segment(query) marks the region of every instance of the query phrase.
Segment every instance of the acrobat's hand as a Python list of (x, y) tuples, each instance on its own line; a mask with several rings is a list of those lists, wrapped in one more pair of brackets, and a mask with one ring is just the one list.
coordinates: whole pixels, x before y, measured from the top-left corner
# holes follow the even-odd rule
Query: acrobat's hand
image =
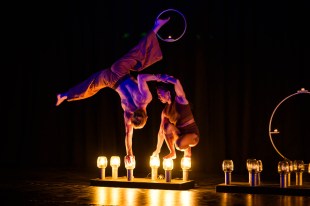
[(160, 151), (159, 153), (156, 149), (152, 154), (152, 157), (159, 157), (159, 155)]
[(158, 74), (156, 75), (158, 79), (157, 81), (164, 82), (165, 83), (169, 83), (169, 78), (170, 80), (174, 77), (166, 74)]
[(131, 155), (126, 155), (124, 159), (125, 165), (129, 165), (133, 163), (135, 158), (135, 156)]

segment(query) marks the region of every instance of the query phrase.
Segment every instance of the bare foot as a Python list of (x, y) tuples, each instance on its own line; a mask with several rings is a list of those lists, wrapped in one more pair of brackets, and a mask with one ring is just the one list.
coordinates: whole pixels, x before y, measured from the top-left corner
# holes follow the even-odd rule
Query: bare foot
[(191, 147), (188, 147), (188, 148), (184, 150), (184, 157), (191, 157)]
[(60, 105), (61, 103), (67, 99), (67, 96), (61, 96), (61, 94), (59, 94), (58, 93), (57, 98), (56, 106)]
[(165, 19), (156, 19), (155, 24), (153, 28), (153, 30), (156, 34), (158, 31), (158, 30), (170, 20), (170, 17), (169, 17)]
[(162, 158), (165, 159), (176, 159), (176, 154), (175, 153), (171, 153), (169, 154)]

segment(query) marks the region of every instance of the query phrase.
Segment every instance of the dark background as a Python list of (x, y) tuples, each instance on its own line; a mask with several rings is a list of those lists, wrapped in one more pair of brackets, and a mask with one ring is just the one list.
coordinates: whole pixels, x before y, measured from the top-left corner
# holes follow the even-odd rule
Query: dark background
[[(309, 37), (309, 5), (304, 1), (225, 1), (221, 0), (199, 1), (123, 1), (89, 0), (81, 1), (71, 0), (69, 1), (16, 1), (3, 6), (2, 41), (3, 56), (1, 105), (3, 134), (1, 138), (0, 163), (3, 167), (30, 168), (75, 168), (79, 170), (97, 170), (96, 160), (99, 155), (104, 155), (109, 158), (113, 155), (125, 156), (123, 113), (117, 93), (110, 89), (104, 89), (91, 98), (73, 102), (65, 102), (58, 107), (55, 106), (57, 93), (65, 91), (95, 72), (108, 67), (137, 43), (140, 38), (151, 29), (158, 14), (165, 9), (172, 8), (179, 10), (186, 16), (187, 28), (185, 35), (174, 43), (160, 42), (163, 51), (164, 59), (143, 71), (145, 73), (168, 73), (180, 79), (192, 107), (201, 135), (200, 143), (192, 150), (192, 172), (207, 174), (222, 173), (221, 164), (224, 159), (233, 159), (235, 167), (235, 173), (246, 174), (246, 159), (251, 158), (262, 159), (264, 168), (263, 174), (270, 177), (277, 176), (277, 162), (283, 159), (272, 146), (269, 135), (269, 121), (276, 106), (286, 97), (303, 88), (310, 90)], [(281, 132), (275, 140), (275, 144), (284, 156), (292, 160), (301, 159), (309, 164), (309, 132), (310, 98), (308, 94), (296, 95), (284, 102), (274, 115), (274, 123), (271, 129), (278, 128)], [(133, 148), (137, 163), (135, 172), (146, 176), (149, 172), (149, 157), (155, 149), (162, 105), (154, 92), (154, 85), (149, 83), (154, 99), (148, 107), (149, 120), (144, 129), (134, 131)], [(175, 170), (180, 170), (179, 161), (184, 153), (178, 152), (175, 162)], [(161, 157), (168, 152), (164, 143)], [(125, 173), (123, 164), (119, 173)]]

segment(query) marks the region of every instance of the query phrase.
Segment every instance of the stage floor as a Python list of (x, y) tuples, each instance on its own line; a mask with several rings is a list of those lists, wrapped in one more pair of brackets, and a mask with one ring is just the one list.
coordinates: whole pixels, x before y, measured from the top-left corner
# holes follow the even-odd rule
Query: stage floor
[[(75, 170), (53, 169), (19, 170), (8, 170), (2, 169), (0, 173), (1, 174), (0, 195), (2, 205), (42, 205), (46, 206), (55, 205), (59, 206), (64, 205), (129, 205), (133, 206), (150, 205), (219, 205), (223, 206), (244, 205), (262, 205), (266, 206), (289, 205), (307, 206), (310, 205), (310, 197), (304, 194), (300, 195), (258, 194), (253, 194), (242, 191), (217, 191), (217, 187), (222, 185), (224, 180), (222, 175), (217, 176), (205, 174), (200, 177), (195, 177), (194, 182), (194, 187), (189, 189), (155, 189), (109, 186), (97, 186), (91, 185), (91, 180), (97, 180), (97, 173), (82, 172)], [(243, 182), (240, 186), (247, 187)], [(232, 189), (223, 187), (222, 189)]]

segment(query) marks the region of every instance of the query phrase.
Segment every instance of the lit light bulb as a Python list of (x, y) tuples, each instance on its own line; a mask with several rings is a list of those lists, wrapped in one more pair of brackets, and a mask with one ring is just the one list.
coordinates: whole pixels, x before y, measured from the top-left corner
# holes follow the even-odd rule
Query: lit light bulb
[(288, 185), (288, 179), (287, 175), (290, 171), (290, 166), (289, 161), (285, 160), (278, 162), (278, 172), (280, 175), (280, 187), (282, 188), (286, 188)]
[(128, 161), (126, 161), (126, 155), (125, 158), (125, 167), (127, 170), (127, 179), (128, 181), (132, 181), (133, 177), (133, 169), (134, 169), (136, 165), (135, 156), (129, 156), (130, 158), (130, 162)]
[(173, 161), (173, 159), (164, 159), (163, 162), (163, 169), (166, 170), (172, 170), (174, 166)]
[(158, 169), (160, 165), (160, 161), (158, 156), (152, 156), (151, 155), (150, 160), (149, 164), (150, 162), (151, 172), (151, 179), (153, 180), (157, 180), (158, 173)]
[(234, 165), (232, 160), (223, 160), (222, 167), (223, 171), (226, 172), (232, 172), (234, 169)]
[(163, 162), (163, 168), (165, 171), (165, 178), (166, 182), (171, 182), (171, 173), (174, 165), (173, 164), (173, 159), (164, 159)]
[(183, 157), (181, 160), (181, 166), (183, 173), (183, 181), (187, 181), (188, 179), (189, 174), (189, 170), (191, 167), (191, 158), (189, 157)]
[(304, 161), (302, 160), (294, 160), (293, 165), (293, 169), (295, 173), (296, 177), (296, 185), (301, 186), (302, 186), (303, 182), (302, 175), (303, 177), (303, 173), (305, 169)]
[(258, 181), (257, 180), (257, 176), (259, 175), (257, 175), (259, 168), (259, 164), (257, 160), (255, 159), (247, 159), (247, 169), (249, 173), (249, 180), (250, 186), (256, 186)]
[(257, 160), (258, 165), (257, 176), (257, 185), (260, 185), (261, 183), (261, 173), (263, 170), (263, 164), (261, 160)]
[(107, 166), (108, 162), (106, 157), (104, 156), (99, 156), (97, 159), (97, 167), (101, 169), (101, 179), (105, 179), (105, 170)]
[(110, 165), (112, 168), (112, 179), (117, 179), (118, 177), (118, 168), (120, 165), (120, 157), (118, 156), (112, 156), (110, 159)]
[(226, 185), (231, 184), (231, 174), (234, 169), (234, 165), (232, 160), (223, 160), (222, 164), (222, 168), (225, 174), (225, 183)]
[(289, 164), (289, 172), (287, 174), (287, 186), (291, 186), (291, 174), (294, 170), (293, 163), (293, 161), (287, 160)]
[(100, 168), (106, 168), (107, 166), (107, 162), (108, 162), (106, 157), (104, 156), (99, 156), (97, 159), (97, 167)]

